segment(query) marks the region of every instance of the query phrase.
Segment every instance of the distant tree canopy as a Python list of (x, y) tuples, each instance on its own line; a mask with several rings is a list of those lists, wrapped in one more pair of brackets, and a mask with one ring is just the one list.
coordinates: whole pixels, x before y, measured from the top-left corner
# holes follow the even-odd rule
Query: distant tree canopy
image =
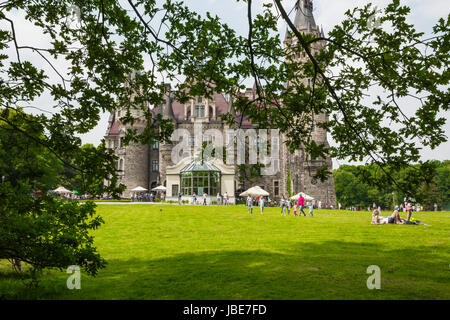
[[(399, 205), (409, 196), (399, 189), (394, 184), (388, 185), (384, 184), (376, 187), (367, 182), (368, 173), (374, 179), (379, 173), (380, 169), (375, 165), (361, 166), (342, 165), (337, 169), (333, 171), (336, 191), (337, 199), (344, 207), (353, 207), (359, 205), (365, 209), (375, 203), (385, 208), (393, 208), (394, 204)], [(441, 162), (439, 161), (429, 161), (434, 168), (434, 173), (431, 178), (429, 183), (425, 182), (419, 185), (413, 185), (416, 190), (416, 195), (415, 202), (420, 204), (429, 209), (433, 209), (435, 203), (439, 205), (439, 209), (450, 210), (450, 160)], [(401, 184), (406, 184), (411, 183), (410, 176), (415, 173), (417, 169), (412, 166), (412, 168), (401, 170), (394, 178)]]
[(41, 142), (44, 137), (43, 126), (31, 116), (19, 110), (0, 109), (0, 114), (5, 121), (0, 123), (0, 258), (27, 262), (36, 270), (52, 267), (64, 269), (71, 265), (77, 265), (84, 268), (88, 274), (95, 275), (106, 263), (100, 256), (93, 245), (93, 238), (88, 231), (98, 228), (104, 221), (96, 215), (94, 203), (79, 205), (77, 201), (68, 201), (46, 192), (59, 184), (63, 167), (61, 160), (45, 146)]
[[(74, 152), (73, 157), (69, 160), (70, 166), (66, 165), (59, 176), (62, 185), (67, 186), (78, 191), (80, 195), (86, 195), (92, 197), (99, 197), (108, 194), (111, 189), (105, 184), (105, 178), (108, 172), (114, 171), (117, 167), (116, 162), (111, 162), (106, 159), (102, 162), (98, 160), (105, 154), (109, 155), (112, 154), (112, 150), (107, 150), (103, 142), (97, 147), (95, 147), (91, 144), (85, 144), (78, 150)], [(117, 178), (113, 177), (108, 180), (113, 180), (113, 186)]]
[(12, 188), (19, 188), (22, 186), (28, 186), (34, 190), (49, 190), (58, 183), (59, 175), (63, 168), (61, 161), (44, 145), (39, 142), (45, 137), (43, 126), (31, 116), (20, 110), (0, 109), (0, 115), (9, 122), (0, 122), (0, 178), (2, 182), (8, 182)]

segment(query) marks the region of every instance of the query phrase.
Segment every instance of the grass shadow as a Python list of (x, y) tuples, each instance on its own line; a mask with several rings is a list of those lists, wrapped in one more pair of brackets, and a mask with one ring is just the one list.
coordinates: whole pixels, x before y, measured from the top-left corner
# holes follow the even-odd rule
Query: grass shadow
[[(65, 288), (66, 273), (42, 282), (42, 288), (33, 294), (24, 292), (18, 288), (12, 297), (54, 299), (152, 299), (156, 300), (175, 299), (350, 299), (450, 299), (448, 261), (437, 252), (438, 247), (428, 246), (400, 249), (367, 243), (338, 241), (326, 241), (321, 243), (299, 244), (293, 246), (284, 252), (272, 252), (264, 250), (203, 251), (186, 253), (153, 260), (145, 259), (109, 260), (107, 268), (101, 271), (98, 277), (82, 277), (82, 290), (69, 290)], [(365, 272), (370, 265), (377, 265), (381, 268), (382, 290), (369, 290), (366, 285), (367, 278), (371, 275)], [(421, 260), (420, 269), (416, 264)]]

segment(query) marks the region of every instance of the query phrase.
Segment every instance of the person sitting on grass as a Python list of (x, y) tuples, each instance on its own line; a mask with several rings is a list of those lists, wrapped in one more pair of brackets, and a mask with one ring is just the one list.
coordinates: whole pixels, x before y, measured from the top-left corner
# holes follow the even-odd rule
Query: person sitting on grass
[(407, 217), (407, 221), (410, 221), (412, 214), (413, 208), (411, 204), (412, 203), (408, 203), (406, 206)]
[(375, 225), (383, 224), (387, 224), (387, 217), (383, 217), (379, 215), (380, 213), (380, 212), (375, 206), (372, 215), (372, 219), (371, 224), (377, 224)]
[(400, 217), (399, 212), (396, 208), (391, 216), (388, 217), (387, 223), (390, 224), (404, 224), (404, 219)]
[(398, 210), (394, 210), (393, 214), (392, 215), (388, 217), (384, 217), (379, 215), (380, 211), (378, 209), (374, 208), (374, 210), (372, 214), (372, 224), (404, 224), (404, 219), (400, 217), (399, 212)]

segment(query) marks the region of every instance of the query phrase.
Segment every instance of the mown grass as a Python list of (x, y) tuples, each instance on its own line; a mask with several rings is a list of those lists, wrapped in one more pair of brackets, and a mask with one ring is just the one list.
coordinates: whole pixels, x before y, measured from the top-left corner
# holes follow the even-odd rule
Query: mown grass
[[(370, 225), (371, 214), (367, 212), (355, 212), (331, 210), (316, 210), (314, 217), (279, 216), (279, 208), (266, 208), (263, 216), (256, 207), (252, 216), (244, 206), (226, 207), (210, 206), (136, 205), (98, 205), (98, 212), (107, 223), (95, 232), (97, 249), (109, 263), (95, 278), (81, 275), (81, 290), (66, 289), (67, 272), (57, 270), (45, 271), (38, 289), (32, 289), (12, 272), (5, 261), (0, 262), (0, 298), (18, 299), (450, 299), (450, 213), (416, 213), (412, 216), (432, 226), (396, 225)], [(381, 290), (369, 290), (365, 284), (369, 276), (366, 272), (369, 265), (378, 265), (381, 269)]]

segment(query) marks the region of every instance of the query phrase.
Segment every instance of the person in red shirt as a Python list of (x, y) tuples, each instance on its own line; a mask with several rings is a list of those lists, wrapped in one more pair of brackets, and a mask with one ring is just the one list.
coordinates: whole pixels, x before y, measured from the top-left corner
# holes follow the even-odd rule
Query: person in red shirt
[(298, 205), (299, 209), (298, 211), (299, 215), (298, 215), (300, 218), (302, 212), (305, 217), (306, 215), (306, 214), (303, 209), (305, 201), (305, 199), (301, 194), (300, 197), (298, 199)]

